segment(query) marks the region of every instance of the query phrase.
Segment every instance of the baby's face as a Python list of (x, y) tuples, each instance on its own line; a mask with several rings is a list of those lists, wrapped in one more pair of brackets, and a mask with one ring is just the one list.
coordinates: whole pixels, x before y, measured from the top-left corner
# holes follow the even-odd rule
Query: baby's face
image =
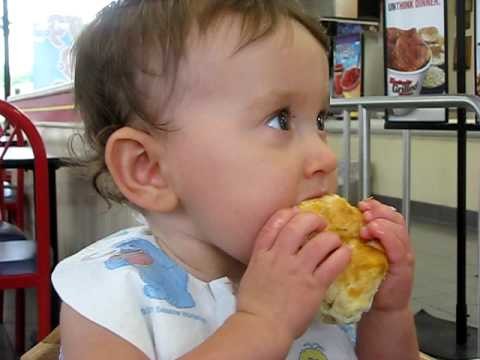
[(277, 31), (235, 52), (239, 37), (237, 23), (226, 22), (217, 29), (191, 47), (186, 63), (181, 64), (178, 85), (182, 90), (175, 95), (174, 127), (179, 130), (169, 134), (166, 145), (166, 166), (169, 170), (170, 180), (181, 201), (182, 211), (191, 223), (195, 237), (212, 244), (240, 261), (247, 263), (257, 234), (267, 220), (276, 210), (292, 206), (305, 199), (336, 191), (336, 158), (326, 142), (326, 133), (318, 128), (318, 119), (327, 109), (329, 99), (328, 90), (328, 61), (325, 51), (314, 37), (300, 25), (295, 23), (280, 25)]

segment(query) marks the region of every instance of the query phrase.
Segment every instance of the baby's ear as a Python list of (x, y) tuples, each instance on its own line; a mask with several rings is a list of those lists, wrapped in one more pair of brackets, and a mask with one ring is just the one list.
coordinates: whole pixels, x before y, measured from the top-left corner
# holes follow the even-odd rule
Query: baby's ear
[(172, 211), (178, 206), (178, 197), (171, 187), (162, 171), (162, 145), (158, 139), (145, 132), (128, 127), (124, 127), (115, 131), (109, 138), (106, 145), (105, 156), (106, 165), (115, 183), (120, 191), (128, 201), (142, 209), (153, 212), (167, 212)]

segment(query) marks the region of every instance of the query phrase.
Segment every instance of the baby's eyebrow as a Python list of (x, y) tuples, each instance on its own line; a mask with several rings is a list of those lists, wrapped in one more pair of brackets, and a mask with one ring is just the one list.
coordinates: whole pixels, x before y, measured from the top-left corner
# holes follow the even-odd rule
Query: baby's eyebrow
[[(266, 110), (271, 110), (272, 107), (278, 107), (290, 105), (291, 102), (302, 102), (307, 95), (305, 94), (300, 94), (295, 91), (291, 91), (287, 89), (274, 89), (267, 92), (261, 93), (258, 95), (252, 94), (252, 100), (248, 106), (249, 109), (257, 110), (261, 111)], [(329, 101), (319, 100), (319, 114), (328, 114), (330, 110), (330, 105)]]
[(291, 99), (294, 95), (294, 93), (290, 91), (286, 90), (285, 91), (281, 90), (274, 90), (259, 95), (255, 95), (250, 105), (253, 107), (258, 108), (269, 107), (273, 105), (279, 104), (287, 99)]

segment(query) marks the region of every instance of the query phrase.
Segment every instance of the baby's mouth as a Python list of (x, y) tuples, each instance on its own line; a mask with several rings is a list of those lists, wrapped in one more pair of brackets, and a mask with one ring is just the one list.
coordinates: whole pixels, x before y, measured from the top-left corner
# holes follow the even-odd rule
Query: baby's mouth
[(330, 193), (326, 191), (321, 191), (319, 192), (313, 193), (301, 199), (298, 203), (309, 200), (320, 198)]

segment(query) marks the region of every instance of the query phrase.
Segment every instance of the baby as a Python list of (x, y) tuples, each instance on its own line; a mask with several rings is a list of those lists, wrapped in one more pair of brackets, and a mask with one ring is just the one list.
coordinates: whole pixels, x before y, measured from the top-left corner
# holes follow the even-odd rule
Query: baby
[(75, 95), (85, 125), (86, 137), (93, 150), (94, 186), (107, 199), (126, 203), (143, 214), (148, 226), (126, 229), (99, 241), (60, 263), (55, 270), (52, 281), (63, 301), (61, 316), (62, 347), (64, 359), (334, 359), (417, 360), (419, 355), (412, 314), (409, 307), (413, 275), (413, 254), (402, 215), (372, 199), (359, 203), (366, 223), (360, 235), (366, 240), (374, 239), (382, 244), (389, 259), (389, 272), (370, 309), (358, 324), (355, 344), (341, 327), (317, 321), (315, 315), (328, 287), (350, 262), (350, 249), (342, 244), (337, 235), (324, 231), (325, 221), (312, 213), (300, 213), (296, 203), (336, 191), (336, 159), (327, 142), (324, 126), (329, 102), (327, 40), (316, 22), (304, 15), (293, 0), (125, 0), (112, 3), (83, 31), (76, 44)]

